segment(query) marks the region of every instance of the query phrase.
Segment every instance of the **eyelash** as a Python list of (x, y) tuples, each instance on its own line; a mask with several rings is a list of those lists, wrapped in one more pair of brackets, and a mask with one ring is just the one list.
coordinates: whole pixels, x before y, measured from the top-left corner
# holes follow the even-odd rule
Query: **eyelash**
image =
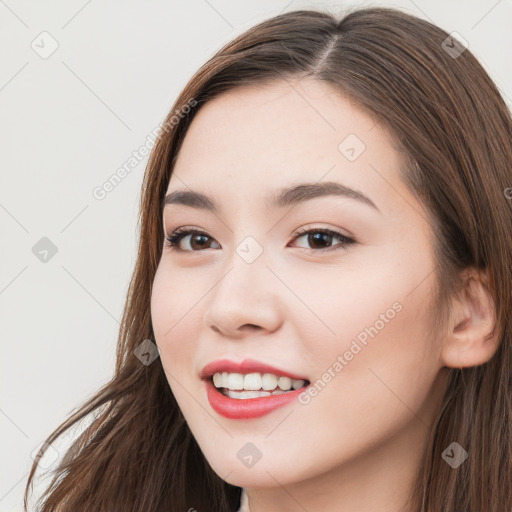
[[(313, 229), (301, 228), (294, 233), (294, 240), (302, 237), (303, 235), (313, 233), (320, 233), (335, 237), (342, 241), (336, 246), (324, 249), (319, 249), (297, 248), (300, 250), (308, 252), (328, 252), (340, 249), (347, 249), (352, 245), (356, 243), (356, 241), (337, 232), (329, 229)], [(206, 232), (190, 228), (182, 227), (177, 229), (165, 237), (166, 242), (165, 244), (170, 250), (182, 253), (191, 252), (199, 252), (201, 251), (179, 249), (179, 244), (182, 239), (190, 234), (195, 235), (204, 235), (210, 238)]]

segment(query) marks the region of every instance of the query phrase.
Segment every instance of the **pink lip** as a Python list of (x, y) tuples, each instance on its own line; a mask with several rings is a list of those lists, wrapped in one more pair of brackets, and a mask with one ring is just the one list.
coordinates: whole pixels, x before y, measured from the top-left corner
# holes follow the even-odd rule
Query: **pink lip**
[(285, 376), (297, 380), (310, 380), (306, 378), (276, 367), (250, 359), (246, 359), (241, 362), (235, 362), (224, 359), (207, 364), (200, 373), (201, 379), (205, 381), (206, 393), (211, 407), (219, 414), (231, 419), (248, 419), (262, 416), (293, 401), (304, 391), (304, 387), (281, 394), (248, 399), (234, 399), (226, 396), (215, 387), (211, 378), (213, 374), (222, 372), (247, 374), (248, 373), (270, 373), (279, 376)]
[(245, 399), (234, 399), (224, 395), (215, 387), (212, 380), (209, 379), (204, 382), (209, 403), (214, 410), (225, 417), (232, 419), (247, 419), (259, 417), (269, 413), (278, 408), (290, 403), (298, 397), (306, 388), (304, 387), (278, 395)]
[(294, 374), (282, 369), (251, 359), (246, 359), (240, 362), (236, 362), (224, 359), (215, 361), (206, 365), (200, 373), (200, 378), (204, 380), (212, 376), (213, 374), (222, 372), (247, 374), (248, 373), (271, 373), (278, 376), (286, 376), (292, 379), (299, 380), (310, 380), (305, 377)]

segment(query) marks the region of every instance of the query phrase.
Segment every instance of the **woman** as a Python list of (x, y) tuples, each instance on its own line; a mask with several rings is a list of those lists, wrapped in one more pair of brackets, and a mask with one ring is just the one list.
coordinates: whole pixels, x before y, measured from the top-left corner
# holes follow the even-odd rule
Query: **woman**
[[(512, 119), (497, 88), (467, 47), (436, 26), (394, 9), (368, 8), (351, 11), (339, 19), (327, 13), (303, 10), (279, 15), (255, 26), (218, 51), (192, 78), (174, 104), (150, 157), (143, 186), (139, 252), (124, 311), (114, 379), (47, 438), (48, 444), (93, 412), (93, 420), (65, 456), (39, 506), (40, 512), (89, 510), (106, 511), (331, 511), (497, 512), (512, 509), (512, 428), (511, 347)], [(25, 501), (36, 468), (35, 463), (27, 484)]]

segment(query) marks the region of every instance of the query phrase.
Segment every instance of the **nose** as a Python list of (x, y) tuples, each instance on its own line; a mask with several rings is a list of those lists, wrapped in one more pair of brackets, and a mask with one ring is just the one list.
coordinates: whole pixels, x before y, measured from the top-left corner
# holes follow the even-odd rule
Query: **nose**
[(281, 321), (279, 302), (277, 294), (279, 282), (268, 268), (262, 257), (251, 263), (235, 258), (231, 266), (220, 278), (207, 297), (207, 307), (203, 318), (206, 326), (218, 334), (232, 338), (240, 338), (257, 333), (266, 334), (279, 328)]

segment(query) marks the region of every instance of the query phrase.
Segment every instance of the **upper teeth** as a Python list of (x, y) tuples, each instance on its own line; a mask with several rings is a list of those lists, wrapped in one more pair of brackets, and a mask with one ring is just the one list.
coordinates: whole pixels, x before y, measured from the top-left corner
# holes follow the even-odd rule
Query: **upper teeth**
[(267, 373), (263, 374), (259, 373), (252, 373), (246, 374), (222, 372), (213, 374), (213, 383), (218, 388), (227, 388), (231, 390), (261, 390), (273, 390), (278, 386), (281, 390), (286, 391), (292, 389), (300, 389), (304, 384), (306, 380), (298, 380), (283, 376), (278, 376)]

